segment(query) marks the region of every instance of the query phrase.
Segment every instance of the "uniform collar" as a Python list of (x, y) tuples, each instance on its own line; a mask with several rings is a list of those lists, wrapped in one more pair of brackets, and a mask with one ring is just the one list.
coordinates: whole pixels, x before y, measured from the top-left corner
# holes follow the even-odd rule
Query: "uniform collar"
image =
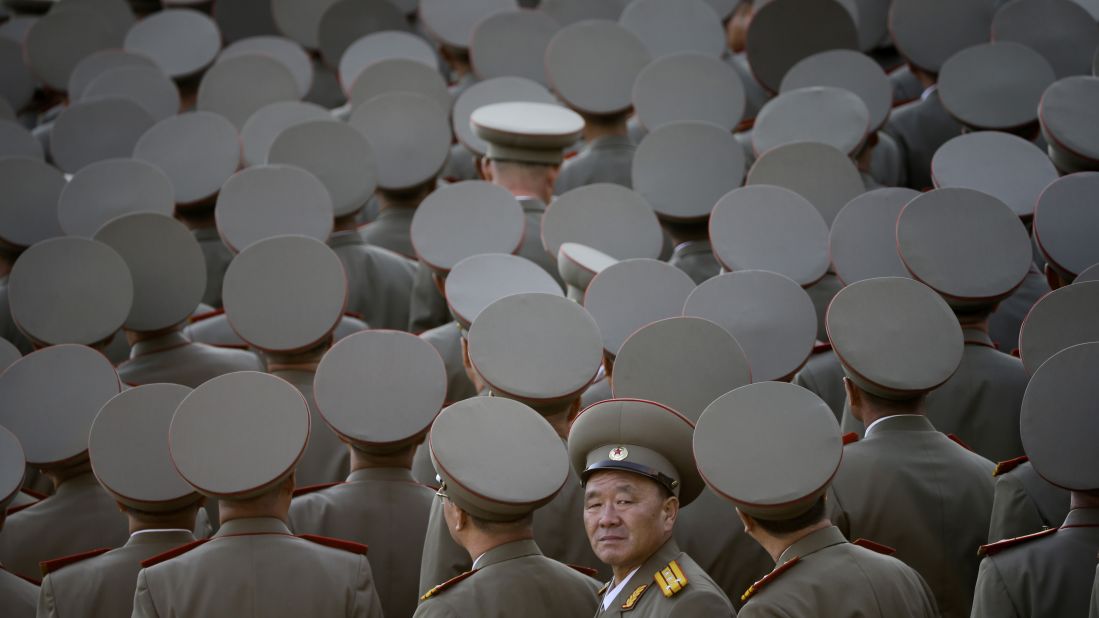
[(415, 214), (417, 208), (413, 207), (390, 206), (385, 208), (380, 209), (375, 221), (379, 221), (385, 219), (402, 219), (411, 220)]
[(532, 539), (525, 539), (500, 545), (489, 550), (477, 558), (474, 570), (477, 570), (516, 558), (535, 555), (543, 555), (536, 542)]
[(796, 558), (804, 557), (828, 547), (848, 542), (836, 525), (832, 525), (813, 532), (800, 539), (781, 553), (777, 562), (778, 566)]
[(525, 214), (526, 213), (537, 213), (544, 212), (546, 208), (546, 204), (537, 198), (532, 196), (521, 196), (516, 198), (519, 202)]
[(96, 490), (100, 488), (98, 481), (92, 472), (89, 472), (67, 479), (59, 485), (53, 495), (56, 496), (79, 493)]
[(416, 482), (409, 469), (403, 468), (366, 468), (352, 471), (345, 482), (374, 481), (393, 481)]
[(688, 254), (707, 253), (712, 252), (712, 246), (709, 240), (699, 239), (701, 240), (694, 240), (686, 241), (677, 245), (673, 250), (673, 256)]
[(653, 574), (659, 571), (666, 566), (673, 560), (677, 559), (682, 553), (673, 537), (667, 541), (637, 569), (633, 573), (628, 579), (627, 585), (623, 586), (614, 601), (609, 607), (613, 608), (625, 604), (626, 600), (639, 586), (653, 583)]
[(360, 234), (356, 231), (341, 231), (331, 234), (327, 240), (327, 244), (331, 248), (342, 246), (365, 244)]
[(963, 328), (962, 330), (965, 344), (980, 345), (995, 348), (995, 345), (987, 332), (976, 328)]
[(140, 530), (131, 534), (129, 539), (125, 545), (127, 547), (136, 545), (151, 544), (162, 544), (166, 543), (176, 546), (182, 545), (193, 542), (195, 539), (191, 531), (179, 529), (152, 529), (148, 530)]
[(585, 150), (599, 150), (626, 149), (633, 150), (636, 148), (628, 135), (606, 135), (595, 139), (585, 145)]
[(192, 343), (190, 339), (180, 330), (175, 330), (153, 338), (143, 340), (136, 343), (131, 347), (130, 359), (133, 359), (150, 354), (188, 345)]
[(1099, 527), (1099, 507), (1094, 508), (1077, 508), (1070, 511), (1061, 527), (1063, 528), (1082, 527)]
[(880, 433), (914, 431), (928, 431), (932, 432), (936, 431), (934, 427), (926, 416), (921, 414), (901, 414), (884, 417), (877, 420), (868, 427), (865, 433), (865, 438), (868, 439)]
[(211, 226), (209, 227), (203, 227), (194, 229), (193, 234), (196, 239), (200, 241), (221, 240), (216, 227)]
[(282, 520), (272, 517), (237, 518), (223, 523), (213, 538), (240, 535), (267, 534), (278, 534), (291, 535), (290, 530)]

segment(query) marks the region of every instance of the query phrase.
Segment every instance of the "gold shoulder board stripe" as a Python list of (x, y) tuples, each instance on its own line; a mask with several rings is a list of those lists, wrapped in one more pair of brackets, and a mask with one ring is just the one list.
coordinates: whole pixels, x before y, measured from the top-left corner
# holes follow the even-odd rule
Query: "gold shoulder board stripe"
[(688, 580), (678, 563), (673, 560), (666, 567), (654, 574), (654, 580), (660, 588), (665, 597), (669, 598), (679, 592), (688, 584)]

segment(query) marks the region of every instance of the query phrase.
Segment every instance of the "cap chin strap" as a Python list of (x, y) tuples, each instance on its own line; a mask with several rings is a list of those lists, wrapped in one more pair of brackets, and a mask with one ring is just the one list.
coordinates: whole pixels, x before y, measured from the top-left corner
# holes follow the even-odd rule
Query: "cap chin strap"
[(581, 476), (585, 484), (592, 473), (602, 470), (618, 470), (634, 473), (650, 479), (658, 483), (668, 490), (671, 494), (678, 497), (680, 485), (679, 481), (651, 467), (627, 461), (621, 461), (603, 460), (590, 465), (586, 468)]

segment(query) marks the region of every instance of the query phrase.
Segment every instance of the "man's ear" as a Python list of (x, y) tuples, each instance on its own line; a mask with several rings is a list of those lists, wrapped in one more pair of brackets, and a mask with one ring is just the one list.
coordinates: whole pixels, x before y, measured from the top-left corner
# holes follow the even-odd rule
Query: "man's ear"
[(484, 390), (485, 384), (473, 366), (469, 356), (468, 345), (468, 340), (464, 335), (461, 339), (463, 363), (466, 374), (478, 393)]
[(736, 511), (740, 520), (741, 520), (745, 533), (750, 534), (753, 532), (757, 525), (754, 519), (750, 516), (744, 513), (738, 508)]
[(487, 177), (483, 166), (487, 163), (487, 158), (475, 155), (474, 156), (474, 163), (475, 171), (481, 180), (490, 181), (490, 178)]
[(560, 165), (549, 166), (549, 169), (545, 177), (547, 186), (546, 188), (549, 195), (554, 195), (556, 182), (560, 172)]
[(578, 416), (582, 406), (582, 401), (579, 397), (574, 401), (573, 401), (569, 408), (567, 417), (569, 424)]
[(852, 414), (857, 420), (862, 421), (862, 394), (860, 391), (848, 377), (843, 378), (844, 389), (846, 394), (848, 406)]
[(486, 157), (481, 157), (479, 160), (479, 169), (481, 177), (487, 182), (492, 182), (494, 177), (491, 160)]
[(662, 510), (664, 517), (664, 526), (666, 532), (671, 532), (673, 529), (678, 516), (679, 504), (679, 499), (675, 496), (671, 496), (664, 500)]

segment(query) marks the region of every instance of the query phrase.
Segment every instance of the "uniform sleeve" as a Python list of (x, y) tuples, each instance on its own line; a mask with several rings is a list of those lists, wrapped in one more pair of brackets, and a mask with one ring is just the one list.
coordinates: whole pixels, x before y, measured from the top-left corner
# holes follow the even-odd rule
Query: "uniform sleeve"
[(56, 618), (58, 615), (52, 587), (52, 577), (47, 574), (42, 581), (40, 587), (36, 614), (37, 618)]
[(458, 545), (450, 535), (443, 513), (441, 500), (434, 500), (426, 530), (419, 579), (419, 590), (421, 594), (439, 584), (447, 581), (469, 570), (472, 562), (467, 552)]
[(1089, 614), (1089, 618), (1099, 618), (1099, 566), (1097, 566), (1091, 597)]
[(992, 557), (985, 557), (981, 562), (976, 583), (971, 618), (1019, 618), (1020, 614), (1016, 610), (1000, 573)]
[(413, 618), (461, 618), (449, 605), (439, 598), (434, 598), (427, 602), (422, 603), (418, 606)]
[(134, 598), (134, 606), (131, 618), (154, 618), (159, 616), (154, 604), (151, 592), (149, 588), (145, 568), (138, 572), (136, 588)]
[(758, 602), (754, 603), (750, 601), (742, 607), (738, 615), (739, 618), (795, 618), (788, 613), (768, 604)]
[(690, 595), (674, 605), (668, 614), (669, 618), (692, 618), (704, 616), (710, 618), (734, 617), (738, 615), (727, 599), (722, 595), (714, 593)]
[(989, 543), (1009, 538), (1014, 538), (1042, 530), (1044, 526), (1040, 513), (1016, 475), (1009, 473), (996, 477), (988, 539)]
[(357, 576), (355, 580), (355, 592), (353, 606), (348, 618), (383, 618), (383, 611), (373, 581), (372, 572), (366, 556), (360, 556), (358, 561)]

